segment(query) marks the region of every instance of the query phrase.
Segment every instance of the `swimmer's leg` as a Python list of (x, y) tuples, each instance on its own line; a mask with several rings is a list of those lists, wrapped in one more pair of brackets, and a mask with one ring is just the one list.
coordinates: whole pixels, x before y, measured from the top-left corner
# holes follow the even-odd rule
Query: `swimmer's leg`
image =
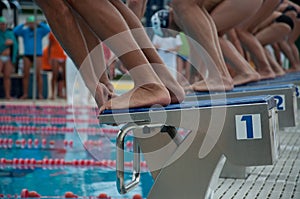
[[(234, 47), (228, 40), (223, 37), (224, 33), (230, 30), (246, 20), (251, 16), (255, 14), (262, 4), (262, 0), (245, 1), (235, 0), (224, 0), (219, 4), (211, 11), (211, 15), (216, 25), (219, 36), (219, 40), (222, 51), (226, 60), (228, 61), (235, 71), (235, 75), (233, 79), (234, 85), (238, 85), (247, 83), (253, 81), (257, 81), (260, 79), (260, 75), (255, 71), (245, 59)], [(232, 8), (236, 11), (231, 12)]]
[(231, 43), (231, 42), (221, 37), (220, 38), (220, 43), (222, 50), (223, 50), (225, 59), (235, 71), (235, 75), (233, 77), (234, 85), (239, 85), (251, 82), (260, 80), (260, 76), (236, 49)]
[[(47, 19), (52, 30), (56, 37), (60, 42), (63, 48), (73, 61), (80, 72), (84, 80), (85, 84), (93, 95), (95, 99), (98, 106), (102, 106), (104, 102), (108, 101), (112, 97), (112, 93), (107, 91), (108, 89), (102, 84), (98, 85), (99, 77), (97, 77), (95, 73), (94, 68), (102, 69), (103, 78), (105, 79), (106, 72), (104, 72), (105, 68), (104, 61), (100, 60), (96, 65), (91, 62), (91, 59), (88, 58), (87, 42), (90, 49), (92, 49), (91, 43), (92, 38), (89, 37), (89, 35), (82, 24), (82, 28), (85, 33), (86, 38), (82, 37), (82, 31), (79, 26), (76, 14), (72, 10), (64, 1), (58, 0), (45, 1), (43, 0), (36, 0), (36, 2), (40, 7), (43, 11)], [(58, 6), (61, 12), (57, 13), (57, 10)], [(98, 45), (99, 41), (98, 40), (94, 46)], [(103, 56), (100, 53), (98, 56), (99, 57)], [(68, 34), (69, 32), (72, 32), (72, 35)], [(102, 72), (97, 72), (100, 74)]]
[(204, 2), (203, 0), (194, 1), (194, 0), (183, 1), (179, 0), (175, 0), (171, 3), (174, 9), (175, 19), (176, 23), (183, 29), (186, 34), (192, 38), (202, 46), (207, 52), (210, 56), (213, 61), (207, 67), (208, 71), (207, 81), (199, 82), (197, 84), (193, 85), (193, 89), (199, 91), (208, 90), (230, 90), (233, 86), (233, 82), (231, 77), (227, 69), (217, 38), (217, 34), (215, 26), (211, 18), (207, 12), (202, 6)]
[(251, 33), (245, 30), (241, 29), (236, 29), (236, 32), (243, 46), (250, 54), (252, 59), (255, 64), (256, 67), (256, 71), (260, 74), (261, 78), (262, 79), (266, 79), (275, 78), (275, 74), (270, 65), (266, 56), (264, 52), (264, 48), (263, 47), (257, 38)]
[(132, 10), (137, 17), (141, 20), (145, 13), (148, 0), (127, 0), (128, 7)]
[(155, 104), (166, 105), (170, 104), (170, 97), (169, 93), (154, 71), (138, 45), (134, 39), (126, 22), (118, 10), (107, 0), (97, 1), (96, 5), (93, 0), (81, 1), (68, 0), (71, 7), (79, 13), (98, 37), (108, 45), (113, 52), (117, 55), (131, 75), (135, 85), (134, 89), (119, 97), (113, 99), (101, 107), (100, 111), (107, 109), (131, 108), (145, 106), (150, 106)]
[(126, 7), (122, 1), (116, 0), (109, 1), (117, 8), (122, 15), (126, 21), (130, 29), (132, 29), (132, 34), (135, 40), (152, 66), (154, 70), (158, 76), (170, 92), (171, 99), (171, 103), (177, 103), (183, 101), (184, 97), (184, 92), (181, 86), (171, 74), (166, 66), (158, 54), (156, 50), (148, 36), (145, 31), (141, 23), (137, 17)]

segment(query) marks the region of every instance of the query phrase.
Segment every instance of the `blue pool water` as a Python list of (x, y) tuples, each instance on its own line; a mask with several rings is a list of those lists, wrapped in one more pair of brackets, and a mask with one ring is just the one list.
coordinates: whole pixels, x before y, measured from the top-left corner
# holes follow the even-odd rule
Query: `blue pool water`
[[(17, 165), (0, 165), (0, 194), (7, 195), (20, 195), (22, 189), (26, 189), (37, 192), (42, 196), (47, 196), (51, 197), (58, 196), (63, 196), (65, 192), (70, 191), (79, 196), (97, 196), (101, 193), (105, 193), (113, 198), (132, 198), (132, 195), (139, 194), (146, 198), (149, 192), (153, 182), (149, 172), (146, 171), (142, 173), (142, 183), (135, 189), (126, 195), (120, 195), (116, 188), (116, 174), (114, 166), (106, 167), (94, 167), (88, 166), (84, 167), (68, 166), (51, 166), (31, 168)], [(13, 142), (11, 148), (4, 147), (4, 144), (0, 145), (0, 158), (11, 160), (15, 158), (43, 160), (44, 158), (53, 159), (64, 159), (65, 161), (84, 160), (115, 160), (115, 136), (111, 135), (92, 135), (81, 133), (76, 133), (78, 128), (83, 127), (91, 127), (91, 125), (83, 123), (79, 124), (67, 123), (65, 127), (75, 127), (73, 133), (65, 133), (59, 132), (55, 135), (51, 135), (43, 133), (28, 133), (18, 132), (10, 133), (0, 132), (0, 139), (11, 139)], [(33, 147), (16, 145), (16, 140), (23, 140), (36, 139), (40, 141), (37, 147)], [(101, 146), (92, 146), (87, 149), (82, 145), (86, 141), (94, 141), (92, 140), (101, 141)], [(0, 122), (0, 126), (3, 125), (22, 126), (23, 124), (16, 123), (14, 120), (9, 122)], [(72, 140), (74, 147), (64, 147), (64, 140)], [(46, 146), (41, 146), (41, 139), (45, 139), (47, 142)], [(125, 161), (131, 161), (132, 154), (129, 153)], [(132, 178), (128, 172), (126, 179), (130, 180)], [(51, 146), (47, 143), (51, 141), (56, 143)], [(50, 125), (48, 124), (37, 124), (40, 126)], [(18, 115), (11, 114), (11, 116), (18, 117)], [(39, 115), (39, 117), (45, 117), (45, 115)], [(36, 126), (33, 124), (25, 124), (27, 125)], [(0, 117), (5, 116), (0, 114)]]

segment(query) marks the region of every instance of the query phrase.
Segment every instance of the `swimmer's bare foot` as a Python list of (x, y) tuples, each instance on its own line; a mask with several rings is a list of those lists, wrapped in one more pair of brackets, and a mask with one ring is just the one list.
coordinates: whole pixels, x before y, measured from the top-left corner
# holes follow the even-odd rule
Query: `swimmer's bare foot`
[(276, 75), (272, 68), (268, 66), (264, 66), (266, 67), (256, 67), (257, 71), (260, 75), (261, 76), (261, 80), (272, 79), (273, 79), (277, 76)]
[(275, 70), (274, 71), (276, 75), (276, 77), (279, 77), (284, 75), (287, 73), (283, 70), (285, 69), (279, 68)]
[(276, 76), (276, 74), (272, 71), (256, 71), (260, 74), (261, 80), (271, 79), (274, 79)]
[(273, 71), (275, 73), (276, 77), (281, 76), (282, 76), (286, 73), (285, 72), (281, 65), (272, 58), (271, 57), (269, 61)]
[(163, 71), (166, 70), (166, 67), (160, 66), (162, 65), (152, 64), (152, 66), (154, 70), (162, 82), (168, 90), (171, 98), (171, 104), (181, 103), (184, 99), (185, 97), (185, 93), (183, 87), (173, 78), (167, 75), (168, 71)]
[(187, 91), (223, 91), (228, 91), (233, 89), (233, 85), (231, 81), (225, 79), (223, 82), (212, 80), (214, 79), (210, 79), (208, 80), (204, 80), (197, 82), (196, 82), (193, 84), (184, 88)]
[(167, 89), (162, 85), (154, 83), (150, 83), (152, 84), (146, 84), (139, 87), (135, 88), (128, 92), (120, 96), (113, 98), (107, 102), (102, 106), (101, 106), (99, 114), (105, 110), (124, 109), (131, 108), (146, 107), (150, 107), (156, 104), (158, 104), (164, 106), (169, 105), (171, 101), (169, 93)]
[(113, 93), (113, 91), (112, 93), (108, 87), (107, 89), (107, 86), (102, 83), (98, 83), (96, 89), (95, 93), (94, 94), (94, 98), (97, 104), (98, 108), (99, 108), (111, 99), (111, 98), (116, 97)]
[(185, 98), (185, 94), (184, 90), (181, 85), (176, 82), (176, 84), (171, 84), (167, 86), (166, 84), (166, 86), (169, 92), (169, 93), (171, 100), (171, 104), (181, 103), (184, 99)]
[(237, 74), (237, 75), (233, 77), (233, 82), (235, 86), (244, 84), (252, 82), (258, 81), (260, 80), (260, 76), (257, 72), (253, 71), (255, 72), (248, 74), (243, 73), (245, 74)]
[(288, 69), (287, 68), (286, 73), (299, 72), (300, 70), (300, 66), (299, 68), (293, 67), (292, 67)]

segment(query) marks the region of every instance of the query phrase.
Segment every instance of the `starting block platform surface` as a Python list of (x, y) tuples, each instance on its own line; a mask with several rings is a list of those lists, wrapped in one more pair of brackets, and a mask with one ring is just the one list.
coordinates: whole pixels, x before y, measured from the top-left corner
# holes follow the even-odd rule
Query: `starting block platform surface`
[[(272, 85), (289, 84), (293, 84), (297, 87), (298, 91), (300, 87), (300, 73), (294, 73), (296, 74), (291, 73), (289, 74), (287, 74), (281, 77), (278, 77), (274, 79), (267, 80), (263, 80), (256, 82), (249, 83), (243, 86), (253, 86), (268, 85)], [(300, 98), (298, 98), (297, 103), (298, 103), (298, 107), (300, 107)]]
[(291, 83), (296, 85), (300, 85), (300, 74), (296, 73), (298, 74), (287, 74), (283, 76), (275, 78), (276, 79), (271, 79), (263, 80), (256, 82), (247, 83), (246, 85), (241, 85), (244, 86), (251, 86), (266, 85), (283, 84)]
[[(134, 132), (135, 137), (139, 138), (136, 144), (143, 152), (150, 170), (156, 173), (153, 177), (155, 182), (149, 194), (148, 199), (182, 198), (194, 199), (205, 198), (212, 198), (216, 185), (226, 159), (235, 165), (246, 166), (271, 165), (276, 161), (278, 154), (277, 150), (279, 145), (276, 134), (277, 128), (277, 114), (275, 110), (276, 104), (274, 97), (270, 96), (252, 96), (254, 97), (235, 98), (208, 100), (204, 100), (172, 105), (165, 107), (159, 107), (106, 111), (98, 117), (101, 124), (128, 124), (129, 130), (140, 129), (141, 131)], [(167, 140), (161, 131), (152, 133), (152, 130), (156, 128), (162, 129), (165, 126), (177, 128), (188, 129), (189, 133), (181, 140), (175, 142), (174, 136), (170, 136)], [(121, 192), (126, 193), (128, 187), (133, 188), (129, 185), (137, 184), (135, 180), (128, 185), (124, 185), (122, 163), (118, 163), (119, 159), (124, 159), (117, 157), (118, 188)], [(153, 159), (153, 155), (149, 158), (144, 154), (154, 148), (162, 159)], [(167, 141), (163, 146), (163, 150), (157, 149), (156, 147), (163, 139)], [(120, 130), (118, 137), (123, 139), (126, 128)], [(117, 150), (122, 150), (122, 142), (117, 142)], [(133, 171), (134, 179), (139, 179), (136, 171)]]
[(299, 98), (299, 91), (297, 87), (293, 84), (280, 84), (278, 85), (266, 85), (235, 87), (232, 91), (224, 92), (197, 92), (193, 94), (187, 95), (185, 101), (209, 99), (228, 98), (244, 97), (248, 96), (265, 95), (272, 95), (277, 101), (278, 118), (279, 122), (279, 127), (292, 127), (296, 125), (297, 121), (296, 122), (297, 106), (298, 108), (297, 102), (297, 98)]

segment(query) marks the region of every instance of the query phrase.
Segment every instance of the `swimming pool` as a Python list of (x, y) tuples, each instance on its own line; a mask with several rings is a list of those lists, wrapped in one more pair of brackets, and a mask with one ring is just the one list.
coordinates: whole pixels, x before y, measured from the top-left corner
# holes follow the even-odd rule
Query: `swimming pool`
[[(116, 127), (104, 126), (100, 127), (95, 116), (95, 109), (88, 107), (50, 106), (18, 105), (2, 105), (0, 111), (0, 197), (20, 197), (23, 189), (31, 191), (35, 191), (44, 198), (52, 198), (63, 197), (66, 192), (72, 192), (79, 197), (97, 197), (100, 193), (104, 193), (113, 198), (131, 198), (138, 193), (145, 199), (153, 183), (152, 178), (147, 170), (145, 163), (142, 165), (144, 171), (141, 176), (142, 184), (127, 195), (121, 195), (117, 192), (116, 185), (115, 158), (115, 139), (117, 131)], [(128, 149), (126, 161), (130, 171), (131, 160), (130, 149), (132, 143), (130, 136), (126, 142)], [(127, 173), (126, 177), (129, 181), (131, 176)]]

